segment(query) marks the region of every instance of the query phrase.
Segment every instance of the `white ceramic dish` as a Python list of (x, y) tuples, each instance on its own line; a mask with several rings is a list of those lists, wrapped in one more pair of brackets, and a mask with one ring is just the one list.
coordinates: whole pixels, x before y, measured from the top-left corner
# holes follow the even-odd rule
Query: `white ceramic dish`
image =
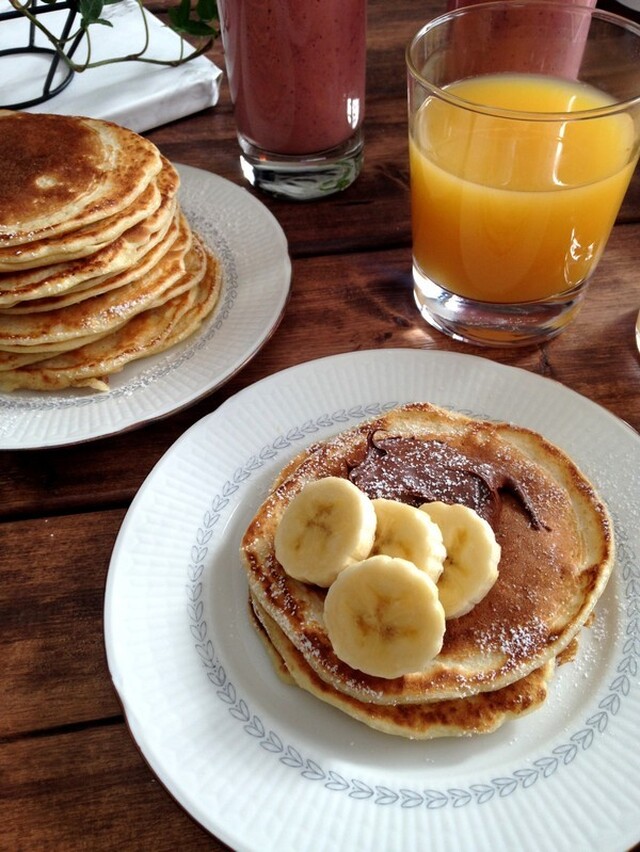
[(628, 8), (637, 12), (640, 12), (640, 0), (618, 0), (622, 5)]
[(75, 390), (53, 393), (26, 392), (0, 393), (0, 449), (28, 449), (77, 443), (123, 431), (171, 413), (190, 404), (226, 382), (255, 355), (279, 324), (289, 293), (291, 268), (286, 238), (278, 222), (262, 203), (246, 190), (214, 174), (188, 166), (177, 165), (181, 178), (180, 201), (190, 223), (215, 251), (223, 263), (224, 283), (219, 303), (211, 316), (196, 335), (162, 354), (133, 362), (111, 378), (109, 393)]
[[(106, 588), (105, 637), (109, 667), (133, 736), (159, 779), (196, 820), (234, 849), (256, 852), (373, 852), (472, 849), (476, 852), (537, 852), (541, 849), (621, 852), (640, 839), (640, 751), (636, 745), (640, 714), (640, 576), (639, 435), (611, 414), (561, 385), (528, 372), (466, 355), (408, 350), (381, 350), (332, 357), (290, 368), (241, 392), (183, 434), (153, 470), (128, 511), (114, 549)], [(237, 552), (241, 535), (280, 467), (303, 446), (401, 402), (426, 400), (475, 415), (510, 420), (535, 429), (571, 453), (607, 501), (615, 521), (618, 555), (613, 577), (598, 605), (596, 624), (582, 635), (578, 659), (559, 669), (544, 707), (486, 737), (414, 742), (377, 733), (277, 679), (246, 614), (246, 583)]]

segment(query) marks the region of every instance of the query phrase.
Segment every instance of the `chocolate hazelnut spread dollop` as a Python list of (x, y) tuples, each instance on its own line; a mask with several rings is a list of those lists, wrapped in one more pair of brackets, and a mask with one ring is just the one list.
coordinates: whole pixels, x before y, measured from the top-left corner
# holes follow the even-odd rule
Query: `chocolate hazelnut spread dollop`
[(473, 509), (496, 529), (502, 505), (501, 491), (506, 490), (516, 498), (535, 529), (543, 528), (524, 485), (516, 480), (498, 464), (471, 456), (439, 440), (426, 441), (396, 436), (377, 437), (373, 433), (369, 438), (367, 451), (363, 459), (350, 468), (349, 475), (350, 480), (371, 498), (387, 498), (417, 506), (427, 502), (461, 503)]

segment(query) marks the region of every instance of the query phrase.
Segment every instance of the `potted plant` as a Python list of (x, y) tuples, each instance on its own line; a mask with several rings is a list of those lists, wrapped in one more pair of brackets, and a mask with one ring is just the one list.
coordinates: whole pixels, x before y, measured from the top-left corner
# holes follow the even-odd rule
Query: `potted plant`
[[(96, 28), (103, 26), (113, 27), (112, 22), (103, 16), (104, 7), (118, 4), (125, 0), (9, 0), (10, 9), (0, 12), (0, 22), (11, 20), (22, 20), (25, 25), (19, 42), (0, 50), (0, 57), (28, 54), (39, 54), (49, 60), (42, 87), (42, 94), (22, 103), (3, 105), (8, 108), (22, 109), (45, 101), (59, 93), (67, 86), (74, 74), (105, 64), (128, 62), (142, 62), (168, 66), (179, 66), (206, 52), (218, 34), (218, 17), (216, 0), (180, 0), (180, 4), (168, 10), (169, 26), (182, 36), (191, 36), (191, 42), (180, 39), (180, 52), (174, 59), (161, 59), (149, 54), (149, 27), (142, 0), (133, 0), (139, 8), (145, 36), (143, 45), (137, 52), (96, 60), (92, 59), (92, 38)], [(60, 14), (56, 16), (58, 24), (56, 28), (48, 24), (48, 16), (53, 12), (62, 13), (62, 26)], [(85, 58), (80, 62), (76, 60), (76, 50), (82, 42), (85, 47)]]

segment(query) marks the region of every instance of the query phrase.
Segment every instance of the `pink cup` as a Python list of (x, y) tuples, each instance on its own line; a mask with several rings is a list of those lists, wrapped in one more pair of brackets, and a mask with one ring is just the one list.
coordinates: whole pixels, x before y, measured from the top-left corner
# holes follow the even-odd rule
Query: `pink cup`
[(234, 107), (243, 173), (253, 185), (271, 193), (293, 199), (317, 198), (347, 187), (357, 176), (361, 167), (363, 143), (361, 129), (364, 111), (366, 48), (366, 0), (324, 0), (318, 4), (296, 0), (218, 0), (227, 73)]
[[(530, 70), (526, 67), (529, 56), (534, 56), (536, 68), (544, 67), (548, 73), (571, 79), (575, 79), (581, 64), (584, 46), (589, 25), (585, 24), (584, 33), (579, 33), (568, 50), (565, 41), (556, 36), (564, 13), (556, 11), (555, 7), (545, 13), (541, 26), (547, 35), (543, 48), (539, 39), (533, 43), (524, 28), (520, 29), (512, 23), (505, 25), (502, 37), (502, 48), (486, 58), (485, 73), (500, 69), (503, 59), (509, 67), (518, 62), (523, 65), (522, 71)], [(447, 7), (449, 11), (465, 6), (478, 5), (492, 0), (448, 0)], [(564, 0), (564, 5), (571, 6), (596, 7), (596, 0)], [(543, 62), (539, 52), (544, 49)]]

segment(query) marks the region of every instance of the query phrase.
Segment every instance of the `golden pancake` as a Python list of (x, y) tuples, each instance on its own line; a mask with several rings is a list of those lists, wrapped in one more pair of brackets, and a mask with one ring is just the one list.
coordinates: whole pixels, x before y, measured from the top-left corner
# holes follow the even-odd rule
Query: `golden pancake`
[[(24, 367), (0, 371), (0, 390), (11, 391), (19, 389), (44, 390), (61, 390), (67, 388), (89, 388), (101, 391), (108, 390), (108, 376), (121, 370), (128, 362), (162, 352), (193, 334), (213, 310), (219, 298), (222, 284), (222, 269), (214, 255), (196, 238), (194, 243), (205, 260), (204, 268), (193, 271), (190, 287), (182, 290), (160, 305), (137, 314), (114, 332), (86, 345)], [(174, 293), (181, 288), (176, 285)]]
[(0, 389), (58, 389), (68, 387), (107, 388), (106, 377), (131, 360), (162, 350), (192, 334), (218, 300), (222, 270), (199, 239), (195, 238), (178, 202), (179, 174), (150, 141), (109, 122), (84, 118), (0, 111), (0, 164), (5, 175), (0, 208)]
[[(29, 352), (14, 353), (0, 352), (0, 372), (5, 371), (9, 371), (45, 360), (51, 357), (49, 353)], [(78, 344), (74, 343), (70, 348), (75, 348)]]
[[(248, 608), (249, 620), (258, 635), (274, 669), (279, 679), (284, 683), (291, 686), (296, 686), (297, 684), (290, 671), (283, 657), (276, 649), (263, 623), (262, 619), (271, 624), (275, 631), (279, 631), (282, 636), (285, 643), (288, 642), (273, 620), (260, 607), (258, 603), (249, 597)], [(258, 612), (260, 612), (260, 617), (258, 617)], [(305, 666), (306, 662), (301, 665)]]
[(160, 203), (161, 196), (156, 184), (152, 183), (146, 189), (143, 194), (121, 213), (80, 230), (71, 232), (51, 238), (43, 239), (16, 247), (0, 248), (0, 272), (20, 271), (64, 262), (85, 257), (105, 247), (128, 229), (145, 219), (155, 211)]
[(22, 301), (9, 308), (0, 309), (0, 315), (7, 314), (13, 316), (24, 314), (33, 314), (56, 310), (110, 291), (130, 283), (151, 272), (154, 268), (174, 245), (179, 237), (183, 220), (181, 213), (176, 213), (170, 221), (167, 228), (161, 232), (157, 240), (155, 234), (145, 246), (145, 250), (135, 262), (112, 274), (95, 276), (63, 291), (58, 295)]
[[(511, 424), (483, 421), (421, 403), (399, 408), (306, 449), (286, 467), (244, 534), (240, 551), (252, 595), (322, 680), (340, 693), (369, 704), (419, 703), (461, 698), (502, 688), (523, 678), (559, 655), (573, 640), (592, 611), (608, 580), (614, 557), (612, 525), (606, 509), (589, 482), (567, 455), (535, 432)], [(469, 613), (447, 621), (442, 650), (423, 671), (392, 678), (373, 677), (348, 666), (334, 653), (324, 622), (324, 589), (294, 580), (285, 574), (274, 553), (274, 533), (287, 505), (306, 483), (329, 475), (349, 477), (371, 497), (385, 497), (419, 505), (430, 500), (461, 502), (453, 491), (462, 487), (464, 499), (479, 499), (478, 512), (487, 511), (502, 551), (498, 579), (485, 597)], [(492, 476), (498, 484), (491, 490)]]
[[(221, 266), (211, 251), (204, 245), (207, 265), (204, 276), (198, 283), (196, 287), (187, 292), (193, 294), (194, 298), (188, 307), (172, 326), (167, 330), (160, 345), (156, 344), (154, 355), (187, 339), (201, 326), (206, 318), (210, 316), (220, 297), (223, 279)], [(179, 286), (175, 285), (172, 292), (178, 292)], [(177, 296), (173, 296), (172, 300), (183, 295), (183, 290)], [(162, 305), (153, 310), (162, 311)]]
[(307, 662), (304, 656), (286, 636), (276, 623), (254, 600), (249, 607), (252, 620), (279, 676), (286, 682), (291, 682), (317, 698), (372, 728), (387, 734), (422, 740), (451, 736), (465, 736), (491, 733), (508, 721), (528, 714), (541, 706), (547, 698), (548, 686), (555, 669), (555, 661), (551, 659), (520, 680), (494, 691), (481, 693), (465, 698), (406, 704), (379, 704), (363, 702), (339, 691), (320, 677)]
[(59, 344), (69, 340), (83, 338), (85, 343), (88, 336), (101, 335), (120, 326), (136, 314), (158, 304), (162, 294), (178, 280), (185, 277), (185, 287), (193, 283), (195, 274), (204, 274), (205, 262), (204, 253), (199, 245), (192, 246), (192, 232), (182, 216), (179, 235), (169, 250), (147, 273), (125, 285), (60, 309), (24, 315), (0, 314), (0, 351), (19, 352), (26, 346), (31, 351), (55, 351)]
[(16, 271), (0, 273), (0, 309), (4, 310), (20, 305), (20, 310), (30, 311), (32, 301), (48, 298), (75, 288), (86, 282), (115, 274), (135, 265), (164, 238), (175, 216), (177, 206), (176, 189), (173, 181), (164, 180), (171, 175), (165, 170), (158, 178), (158, 185), (161, 195), (160, 205), (151, 215), (127, 230), (104, 247), (81, 258), (69, 261)]
[(0, 196), (0, 247), (13, 247), (77, 230), (117, 214), (132, 204), (162, 168), (161, 156), (155, 145), (137, 134), (109, 122), (84, 117), (38, 114), (0, 110), (0, 169), (2, 173), (2, 192)]
[[(163, 197), (168, 198), (174, 196), (179, 186), (179, 177), (173, 166), (163, 159), (163, 168), (159, 178), (152, 180), (142, 193), (129, 206), (115, 214), (77, 230), (13, 247), (0, 247), (0, 271), (8, 272), (30, 269), (85, 257), (104, 248), (128, 230), (149, 217), (160, 207)], [(164, 195), (159, 186), (160, 180), (164, 186)]]

